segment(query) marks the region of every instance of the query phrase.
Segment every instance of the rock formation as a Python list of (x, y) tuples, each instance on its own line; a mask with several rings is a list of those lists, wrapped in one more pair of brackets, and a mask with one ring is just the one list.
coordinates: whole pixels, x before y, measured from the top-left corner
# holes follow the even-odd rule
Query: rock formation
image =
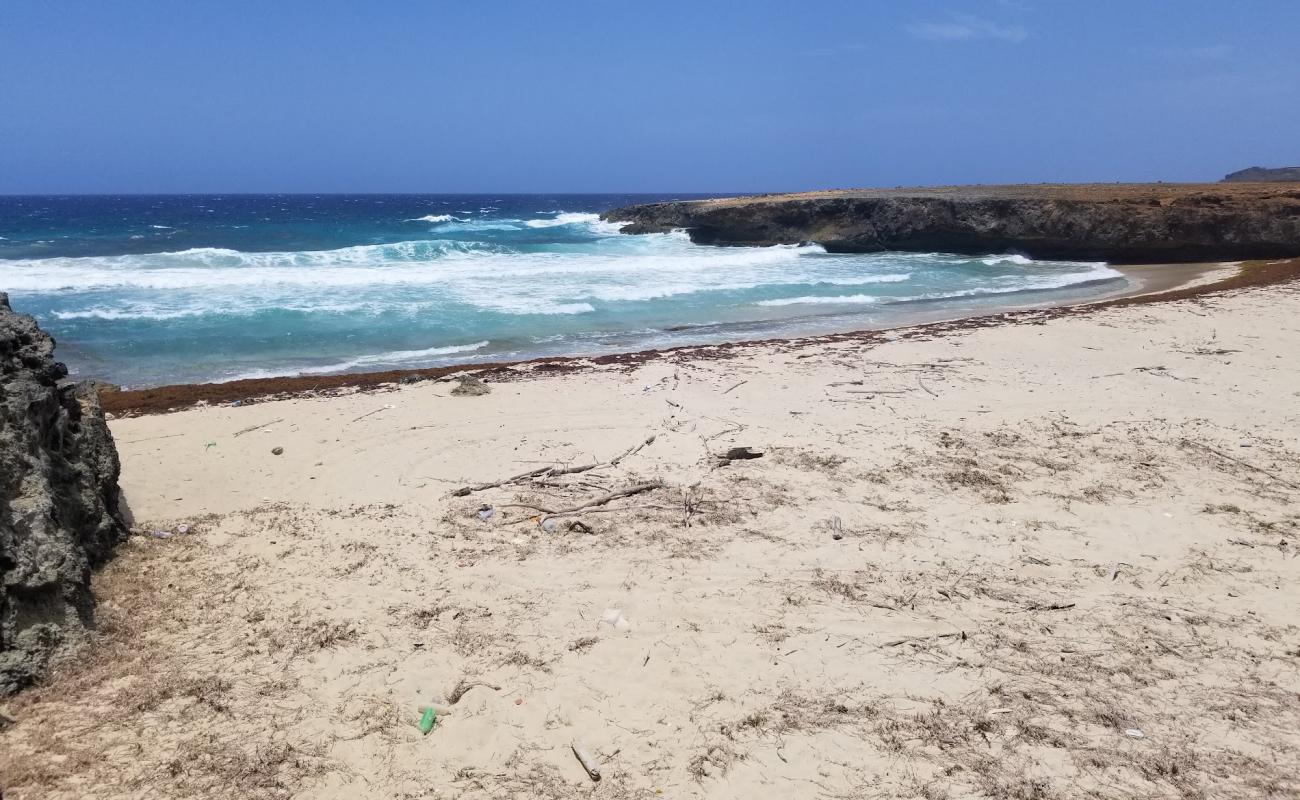
[(125, 531), (118, 509), (118, 456), (93, 387), (78, 387), (63, 381), (67, 368), (53, 360), (54, 340), (39, 329), (32, 317), (12, 312), (6, 295), (0, 292), (0, 695), (12, 692), (33, 681), (60, 651), (80, 640), (92, 622), (94, 602), (90, 586), (91, 568), (107, 559)]
[(1224, 177), (1223, 182), (1300, 182), (1300, 166), (1294, 167), (1268, 168), (1256, 166), (1230, 173)]
[(1286, 184), (1110, 184), (965, 187), (877, 190), (848, 190), (648, 204), (617, 209), (602, 215), (606, 220), (627, 222), (625, 233), (647, 233), (686, 228), (692, 240), (700, 244), (765, 245), (816, 242), (832, 252), (912, 251), (981, 254), (1016, 252), (1035, 258), (1140, 263), (1200, 262), (1300, 256), (1300, 187)]

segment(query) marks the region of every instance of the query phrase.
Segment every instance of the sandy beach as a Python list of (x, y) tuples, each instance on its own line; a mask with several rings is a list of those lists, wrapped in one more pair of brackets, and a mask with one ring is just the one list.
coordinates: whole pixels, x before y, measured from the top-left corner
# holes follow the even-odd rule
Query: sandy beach
[[(487, 393), (462, 390), (447, 370), (416, 384), (341, 385), (330, 394), (116, 417), (111, 424), (136, 533), (97, 577), (99, 639), (90, 652), (8, 703), (0, 775), (6, 798), (454, 798), (1291, 797), (1300, 791), (1300, 562), (1295, 558), (1300, 515), (1300, 294), (1296, 282), (1257, 286), (1242, 281), (1214, 293), (1077, 310), (1022, 311), (996, 320), (728, 348), (695, 347), (636, 359), (487, 371)], [(596, 783), (573, 753), (575, 743), (600, 772)], [(422, 706), (435, 707), (434, 728), (421, 733)]]

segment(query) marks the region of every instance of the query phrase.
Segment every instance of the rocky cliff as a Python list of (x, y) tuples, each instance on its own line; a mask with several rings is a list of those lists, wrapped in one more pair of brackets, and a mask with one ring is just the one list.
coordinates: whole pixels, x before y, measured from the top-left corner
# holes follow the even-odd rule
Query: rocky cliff
[(1268, 168), (1256, 166), (1230, 173), (1224, 177), (1223, 182), (1300, 182), (1300, 166), (1292, 167)]
[(13, 313), (5, 294), (0, 292), (0, 696), (30, 683), (60, 650), (78, 641), (92, 622), (94, 603), (90, 588), (90, 568), (106, 559), (125, 532), (118, 510), (118, 456), (94, 390), (65, 383), (66, 368), (53, 360), (54, 340), (38, 328), (33, 317)]
[(977, 254), (1016, 252), (1040, 259), (1092, 260), (1125, 263), (1156, 263), (1274, 258), (1300, 255), (1300, 184), (1149, 184), (944, 187), (923, 189), (849, 190), (649, 204), (616, 209), (603, 215), (606, 220), (627, 222), (624, 233), (644, 233), (686, 229), (693, 241), (704, 244), (763, 245), (815, 242), (834, 252), (908, 251)]

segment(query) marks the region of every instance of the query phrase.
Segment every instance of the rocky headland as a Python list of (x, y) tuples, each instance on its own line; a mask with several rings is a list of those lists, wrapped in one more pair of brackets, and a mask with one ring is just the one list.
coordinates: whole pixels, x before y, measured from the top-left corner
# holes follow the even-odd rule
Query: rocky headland
[(38, 328), (33, 317), (12, 312), (5, 294), (0, 292), (0, 696), (33, 682), (60, 651), (80, 640), (92, 623), (94, 602), (90, 586), (91, 568), (106, 559), (126, 531), (119, 510), (119, 459), (94, 388), (67, 383), (65, 366), (53, 360), (54, 340)]
[(1272, 168), (1255, 166), (1230, 173), (1224, 177), (1223, 182), (1300, 182), (1300, 166)]
[(975, 254), (1014, 252), (1041, 259), (1082, 260), (1140, 264), (1282, 258), (1300, 254), (1300, 183), (1230, 183), (1222, 184), (1121, 184), (978, 186), (895, 189), (843, 190), (634, 205), (605, 213), (605, 220), (628, 223), (626, 233), (649, 233), (685, 229), (695, 243), (723, 245), (766, 245), (816, 242), (832, 252), (912, 251)]

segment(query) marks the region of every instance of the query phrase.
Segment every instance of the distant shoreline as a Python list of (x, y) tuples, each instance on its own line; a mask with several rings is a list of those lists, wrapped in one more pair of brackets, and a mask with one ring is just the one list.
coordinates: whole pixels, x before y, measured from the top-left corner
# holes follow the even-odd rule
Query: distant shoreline
[(460, 374), (474, 374), (496, 381), (520, 380), (532, 373), (572, 372), (601, 367), (628, 367), (659, 359), (716, 359), (761, 347), (785, 347), (812, 340), (837, 341), (848, 340), (885, 341), (901, 333), (909, 338), (961, 329), (1023, 323), (1123, 306), (1176, 301), (1237, 289), (1266, 286), (1300, 280), (1300, 258), (1275, 261), (1234, 263), (1113, 266), (1136, 284), (1114, 293), (1076, 303), (1036, 304), (1029, 308), (935, 320), (895, 328), (869, 329), (807, 336), (774, 338), (707, 345), (693, 345), (592, 356), (545, 357), (527, 360), (366, 372), (245, 379), (221, 383), (178, 384), (123, 391), (108, 388), (100, 393), (104, 410), (117, 415), (161, 414), (203, 404), (251, 403), (313, 394), (372, 390), (391, 385), (441, 379)]

